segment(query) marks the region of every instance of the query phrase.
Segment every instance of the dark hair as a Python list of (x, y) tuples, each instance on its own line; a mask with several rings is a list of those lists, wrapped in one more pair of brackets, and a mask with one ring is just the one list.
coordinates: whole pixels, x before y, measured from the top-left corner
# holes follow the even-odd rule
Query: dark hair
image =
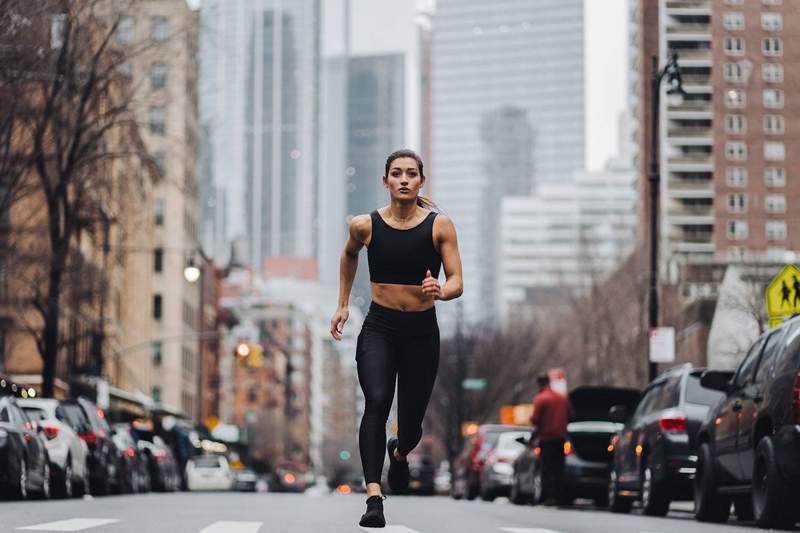
[(541, 374), (537, 376), (537, 383), (539, 387), (544, 387), (549, 385), (550, 384), (550, 380), (548, 375), (546, 374)]
[[(424, 173), (424, 164), (420, 156), (414, 151), (410, 149), (401, 149), (393, 152), (387, 158), (385, 166), (385, 176), (388, 176), (391, 163), (398, 158), (413, 158), (417, 163), (419, 172), (424, 177), (426, 177)], [(417, 198), (417, 204), (421, 207), (436, 211), (439, 211), (438, 207), (433, 201), (426, 197), (419, 195)]]

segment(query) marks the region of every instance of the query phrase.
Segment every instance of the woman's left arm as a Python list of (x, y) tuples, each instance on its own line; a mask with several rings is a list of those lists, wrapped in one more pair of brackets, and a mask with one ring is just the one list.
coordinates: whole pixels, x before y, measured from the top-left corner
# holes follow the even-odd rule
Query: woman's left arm
[(451, 300), (457, 298), (463, 294), (463, 280), (462, 267), (455, 226), (450, 218), (440, 213), (436, 218), (435, 223), (434, 235), (438, 237), (439, 247), (444, 269), (446, 280), (440, 291), (436, 299), (443, 300)]

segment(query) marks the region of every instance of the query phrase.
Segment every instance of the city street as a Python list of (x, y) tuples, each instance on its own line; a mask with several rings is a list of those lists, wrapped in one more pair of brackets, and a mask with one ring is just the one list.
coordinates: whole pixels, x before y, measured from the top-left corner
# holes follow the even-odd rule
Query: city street
[[(306, 533), (312, 532), (347, 533), (361, 531), (356, 523), (363, 510), (364, 495), (321, 495), (214, 493), (179, 493), (115, 497), (68, 501), (1, 503), (2, 531), (82, 531), (118, 533)], [(515, 506), (502, 499), (493, 503), (457, 501), (444, 497), (390, 497), (384, 502), (388, 524), (384, 531), (394, 533), (593, 533), (610, 530), (616, 533), (719, 532), (760, 531), (733, 521), (726, 525), (709, 525), (696, 522), (690, 512), (691, 504), (681, 504), (666, 518), (648, 518), (638, 514), (622, 515), (580, 506), (570, 510)]]

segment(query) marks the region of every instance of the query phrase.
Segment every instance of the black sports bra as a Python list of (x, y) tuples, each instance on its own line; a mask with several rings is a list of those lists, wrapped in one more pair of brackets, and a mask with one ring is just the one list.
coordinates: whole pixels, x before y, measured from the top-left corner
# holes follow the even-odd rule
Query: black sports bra
[(437, 213), (431, 211), (421, 223), (412, 228), (402, 230), (389, 226), (376, 210), (370, 214), (372, 222), (372, 235), (368, 250), (368, 262), (371, 282), (380, 283), (410, 285), (421, 285), (425, 277), (426, 271), (430, 270), (433, 277), (438, 279), (442, 258), (433, 245), (433, 225)]

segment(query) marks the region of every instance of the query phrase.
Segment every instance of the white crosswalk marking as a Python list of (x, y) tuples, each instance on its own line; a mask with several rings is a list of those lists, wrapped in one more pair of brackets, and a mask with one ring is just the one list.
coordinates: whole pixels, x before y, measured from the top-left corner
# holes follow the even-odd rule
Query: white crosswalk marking
[(226, 521), (218, 521), (203, 529), (200, 533), (257, 533), (263, 524), (263, 522)]
[(538, 528), (502, 528), (502, 530), (511, 533), (560, 533), (560, 532), (548, 529)]
[(81, 518), (75, 518), (58, 521), (23, 527), (15, 528), (19, 530), (54, 531), (65, 532), (81, 531), (100, 526), (118, 522), (118, 519)]
[[(382, 533), (421, 533), (401, 525), (388, 525), (384, 528), (382, 528)], [(370, 533), (374, 533), (376, 528), (371, 528), (359, 527), (364, 531)]]

